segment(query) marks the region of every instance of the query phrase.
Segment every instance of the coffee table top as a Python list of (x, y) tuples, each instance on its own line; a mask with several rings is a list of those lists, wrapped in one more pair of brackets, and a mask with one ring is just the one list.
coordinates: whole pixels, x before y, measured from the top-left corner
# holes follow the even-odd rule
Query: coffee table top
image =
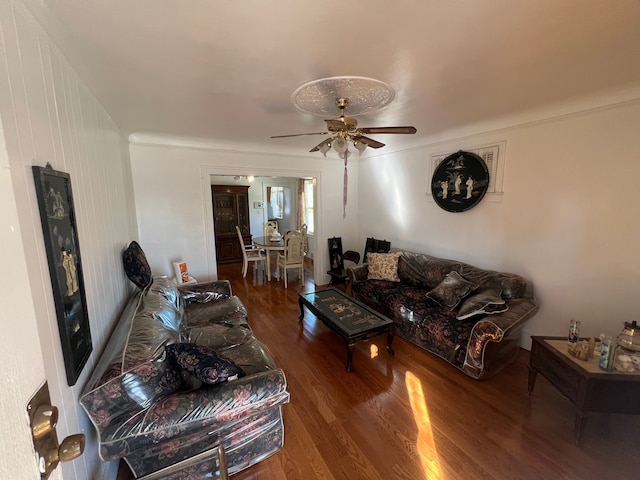
[(356, 335), (395, 323), (393, 321), (358, 301), (348, 296), (338, 289), (331, 288), (324, 290), (299, 294), (300, 299), (306, 303), (313, 306), (321, 315), (328, 319), (347, 336), (351, 336)]

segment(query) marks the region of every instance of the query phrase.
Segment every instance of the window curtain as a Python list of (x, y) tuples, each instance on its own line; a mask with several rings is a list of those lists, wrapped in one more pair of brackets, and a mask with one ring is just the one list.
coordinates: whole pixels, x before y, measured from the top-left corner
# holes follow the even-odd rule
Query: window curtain
[(297, 230), (301, 230), (302, 226), (305, 222), (306, 214), (305, 187), (305, 180), (301, 178), (298, 181), (298, 200), (297, 223)]

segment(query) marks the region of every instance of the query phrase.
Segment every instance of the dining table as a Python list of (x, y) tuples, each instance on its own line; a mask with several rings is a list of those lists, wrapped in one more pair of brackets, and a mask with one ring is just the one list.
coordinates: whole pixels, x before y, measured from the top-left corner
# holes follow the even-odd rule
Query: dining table
[(271, 279), (271, 275), (270, 260), (272, 251), (285, 251), (284, 238), (283, 236), (278, 240), (272, 240), (271, 237), (256, 237), (252, 239), (253, 244), (257, 247), (265, 250), (266, 254), (266, 270), (267, 280), (270, 281)]

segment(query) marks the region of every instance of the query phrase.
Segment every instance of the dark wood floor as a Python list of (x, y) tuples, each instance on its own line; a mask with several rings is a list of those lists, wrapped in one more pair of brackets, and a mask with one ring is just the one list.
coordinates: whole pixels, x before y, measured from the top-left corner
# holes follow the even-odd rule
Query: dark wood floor
[(394, 342), (395, 356), (390, 358), (385, 349), (385, 336), (356, 345), (354, 356), (354, 371), (348, 374), (345, 368), (346, 353), (342, 341), (306, 310), (304, 324), (299, 323), (298, 293), (315, 289), (309, 269), (302, 284), (296, 276), (285, 291), (282, 281), (266, 282), (261, 267), (242, 278), (239, 263), (219, 267), (219, 278), (231, 280), (234, 293), (246, 304), (250, 323), (256, 335), (270, 350), (277, 363), (286, 373), (292, 401), (283, 407), (285, 428), (285, 446), (270, 458), (233, 476), (234, 480), (281, 479), (403, 479), (407, 480), (542, 479), (640, 479), (640, 416), (596, 415), (589, 419), (581, 448), (574, 445), (572, 406), (540, 375), (533, 396), (527, 396), (527, 351), (521, 350), (516, 362), (492, 379), (483, 382), (470, 379), (438, 358), (397, 337)]

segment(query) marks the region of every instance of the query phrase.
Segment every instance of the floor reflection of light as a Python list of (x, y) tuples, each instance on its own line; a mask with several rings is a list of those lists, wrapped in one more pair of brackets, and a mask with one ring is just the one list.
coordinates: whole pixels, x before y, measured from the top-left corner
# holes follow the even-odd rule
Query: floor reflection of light
[(370, 347), (370, 358), (372, 359), (377, 357), (378, 355), (378, 350), (379, 352), (377, 345), (373, 344), (371, 344)]
[(428, 411), (420, 380), (411, 372), (407, 372), (405, 378), (408, 393), (411, 407), (414, 415), (414, 419), (418, 428), (417, 449), (421, 459), (423, 468), (425, 475), (425, 479), (432, 480), (439, 480), (441, 477), (440, 466), (434, 440)]

